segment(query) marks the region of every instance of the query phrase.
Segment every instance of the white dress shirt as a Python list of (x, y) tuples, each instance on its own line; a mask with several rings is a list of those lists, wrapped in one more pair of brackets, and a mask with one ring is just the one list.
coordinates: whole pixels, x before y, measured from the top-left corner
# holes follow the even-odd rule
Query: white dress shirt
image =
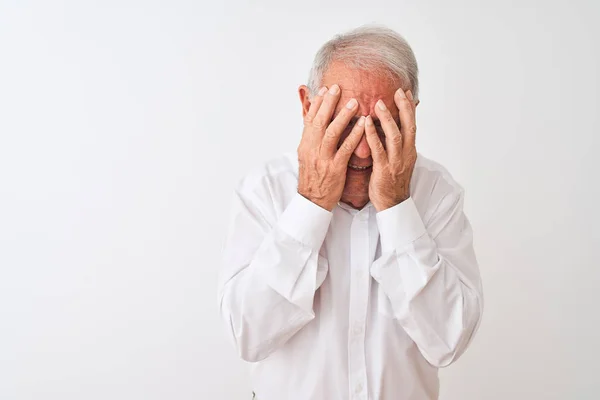
[(297, 193), (298, 167), (296, 154), (286, 154), (249, 173), (238, 185), (224, 252), (224, 262), (220, 273), (219, 292), (220, 310), (228, 332), (243, 359), (252, 362), (252, 384), (258, 400), (432, 400), (438, 398), (438, 368), (449, 365), (463, 353), (479, 326), (483, 304), (481, 280), (473, 248), (471, 227), (463, 212), (464, 191), (442, 166), (419, 154), (410, 187), (411, 198), (391, 208), (378, 213), (370, 202), (360, 211), (340, 202), (330, 213)]

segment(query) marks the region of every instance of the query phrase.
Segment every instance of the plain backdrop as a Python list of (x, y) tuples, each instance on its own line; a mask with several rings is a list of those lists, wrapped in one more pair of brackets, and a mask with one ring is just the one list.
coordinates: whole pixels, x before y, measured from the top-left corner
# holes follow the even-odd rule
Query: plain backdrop
[(466, 211), (474, 227), (476, 247), (484, 283), (485, 305), (483, 324), (473, 344), (460, 360), (441, 372), (441, 400), (600, 399), (598, 370), (600, 327), (599, 217), (600, 5), (597, 1), (403, 1), (273, 2), (134, 1), (50, 1), (0, 0), (0, 400), (59, 400), (250, 399), (248, 369), (225, 338), (217, 309), (216, 284), (232, 189), (246, 171), (283, 152), (295, 151), (301, 134), (301, 109), (296, 88), (305, 82), (316, 49), (335, 34), (366, 23), (380, 23), (399, 31), (412, 45), (420, 66), (421, 102), (417, 111), (418, 151), (444, 164), (467, 191)]

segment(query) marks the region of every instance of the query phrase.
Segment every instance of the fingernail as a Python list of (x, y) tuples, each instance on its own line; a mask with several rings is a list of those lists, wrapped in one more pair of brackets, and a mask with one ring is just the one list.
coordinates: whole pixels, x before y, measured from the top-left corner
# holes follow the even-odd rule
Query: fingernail
[(402, 88), (400, 88), (397, 90), (397, 94), (402, 98), (406, 98), (406, 96)]
[(379, 101), (378, 99), (377, 105), (380, 110), (385, 111), (387, 109), (383, 101), (380, 99)]
[(336, 84), (335, 84), (329, 89), (329, 93), (333, 95), (336, 95), (339, 91), (339, 86)]
[(325, 94), (327, 90), (327, 88), (328, 87), (324, 86), (319, 90), (318, 95), (320, 95), (321, 96)]
[(371, 126), (373, 125), (373, 121), (371, 116), (370, 115), (366, 117), (366, 121), (365, 122), (367, 126)]
[(352, 109), (356, 106), (357, 102), (357, 100), (353, 98), (351, 99), (350, 99), (346, 105), (346, 108), (351, 109)]
[(366, 117), (362, 116), (358, 119), (357, 124), (360, 127), (364, 126), (365, 122), (365, 118)]
[(411, 91), (409, 89), (407, 92), (407, 96), (411, 101), (413, 100), (413, 96)]

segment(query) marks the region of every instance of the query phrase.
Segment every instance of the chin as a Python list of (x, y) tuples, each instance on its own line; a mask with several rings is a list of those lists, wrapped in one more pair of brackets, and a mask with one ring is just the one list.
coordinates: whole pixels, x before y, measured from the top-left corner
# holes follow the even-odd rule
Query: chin
[(344, 193), (341, 199), (342, 202), (350, 205), (355, 208), (359, 209), (365, 206), (369, 201), (368, 193)]
[(362, 208), (368, 203), (369, 199), (368, 191), (369, 185), (369, 177), (363, 176), (359, 178), (352, 176), (347, 176), (342, 196), (341, 197), (341, 201), (345, 203), (350, 205), (355, 208)]

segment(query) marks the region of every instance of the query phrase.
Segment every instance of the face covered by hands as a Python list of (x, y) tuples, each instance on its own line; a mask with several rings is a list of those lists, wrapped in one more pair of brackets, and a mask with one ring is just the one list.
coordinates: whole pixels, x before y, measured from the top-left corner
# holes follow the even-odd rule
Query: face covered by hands
[[(409, 90), (398, 89), (399, 84), (383, 77), (381, 73), (351, 69), (342, 64), (334, 63), (325, 73), (322, 81), (325, 85), (322, 94), (309, 98), (307, 86), (301, 86), (299, 91), (303, 106), (305, 129), (298, 154), (300, 166), (299, 177), (299, 192), (317, 204), (326, 204), (325, 208), (332, 209), (338, 200), (360, 209), (370, 201), (378, 211), (391, 207), (408, 198), (410, 180), (417, 152), (414, 147), (416, 130), (415, 117), (416, 104)], [(307, 155), (311, 147), (313, 155), (326, 149), (331, 157), (331, 140), (313, 141), (308, 145), (307, 134), (307, 116), (312, 122), (317, 115), (329, 117), (329, 125), (321, 119), (316, 121), (323, 138), (337, 139), (337, 151), (350, 156), (337, 161), (346, 161), (345, 165), (329, 166), (329, 171), (336, 171), (339, 179), (325, 179), (328, 174), (313, 167), (310, 175), (306, 165), (316, 165), (315, 157)], [(326, 89), (334, 87), (336, 94), (332, 96)], [(340, 179), (344, 181), (340, 192)], [(317, 197), (328, 199), (325, 203)], [(360, 116), (368, 116), (364, 121)]]

